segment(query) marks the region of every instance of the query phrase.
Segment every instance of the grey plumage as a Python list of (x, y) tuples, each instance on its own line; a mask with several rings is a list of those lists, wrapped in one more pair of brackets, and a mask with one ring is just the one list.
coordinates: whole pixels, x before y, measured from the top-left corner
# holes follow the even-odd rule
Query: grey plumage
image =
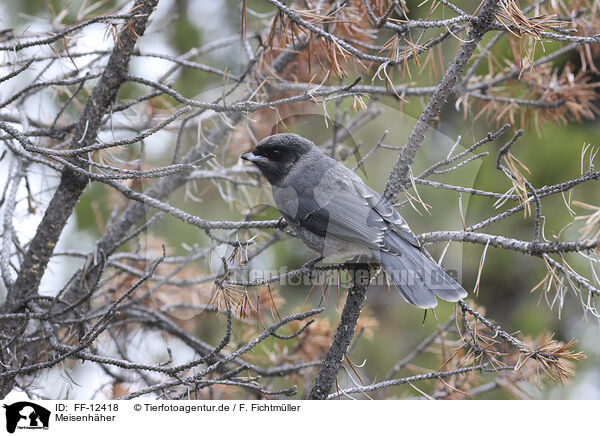
[(352, 171), (333, 159), (325, 155), (311, 142), (296, 134), (277, 134), (269, 137), (260, 142), (251, 153), (244, 154), (242, 158), (254, 163), (271, 184), (275, 204), (286, 221), (308, 247), (328, 258), (340, 258), (355, 255), (366, 255), (379, 261), (395, 287), (409, 303), (421, 308), (431, 308), (437, 305), (436, 296), (448, 301), (456, 301), (467, 296), (466, 292), (460, 285), (420, 251), (419, 242), (398, 212), (374, 190), (369, 187)]

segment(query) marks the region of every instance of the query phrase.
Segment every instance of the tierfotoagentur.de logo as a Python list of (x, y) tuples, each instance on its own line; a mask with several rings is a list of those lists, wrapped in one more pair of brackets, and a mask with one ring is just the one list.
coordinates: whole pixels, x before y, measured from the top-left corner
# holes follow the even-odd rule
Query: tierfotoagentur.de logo
[(22, 401), (8, 405), (4, 404), (6, 419), (6, 429), (10, 434), (14, 433), (16, 429), (48, 429), (51, 412), (43, 407), (31, 402)]

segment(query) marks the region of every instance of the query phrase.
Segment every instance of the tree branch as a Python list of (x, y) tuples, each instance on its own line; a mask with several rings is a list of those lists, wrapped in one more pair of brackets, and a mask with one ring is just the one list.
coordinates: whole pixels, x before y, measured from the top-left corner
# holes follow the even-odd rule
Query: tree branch
[(409, 169), (417, 153), (423, 142), (426, 134), (437, 117), (450, 94), (453, 90), (478, 44), (494, 19), (494, 15), (498, 7), (498, 0), (485, 0), (478, 15), (478, 20), (473, 22), (464, 42), (443, 77), (418, 120), (400, 154), (391, 172), (386, 185), (384, 196), (389, 200), (393, 202), (402, 188), (410, 184)]
[(346, 300), (335, 335), (322, 366), (307, 399), (326, 399), (336, 379), (337, 373), (342, 363), (354, 334), (356, 327), (366, 296), (367, 291), (371, 276), (371, 271), (369, 265), (359, 264), (354, 264), (352, 269), (348, 270), (351, 275), (352, 285), (348, 290)]

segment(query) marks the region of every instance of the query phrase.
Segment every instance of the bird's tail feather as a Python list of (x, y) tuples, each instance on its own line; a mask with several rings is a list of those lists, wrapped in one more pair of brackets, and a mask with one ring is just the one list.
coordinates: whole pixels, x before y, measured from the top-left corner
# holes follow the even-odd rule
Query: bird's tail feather
[(392, 231), (386, 233), (384, 241), (395, 249), (400, 255), (382, 251), (372, 251), (378, 257), (384, 270), (389, 278), (400, 293), (409, 303), (420, 308), (434, 308), (437, 304), (436, 296), (446, 301), (455, 302), (467, 296), (466, 290), (439, 266), (428, 258), (417, 248)]

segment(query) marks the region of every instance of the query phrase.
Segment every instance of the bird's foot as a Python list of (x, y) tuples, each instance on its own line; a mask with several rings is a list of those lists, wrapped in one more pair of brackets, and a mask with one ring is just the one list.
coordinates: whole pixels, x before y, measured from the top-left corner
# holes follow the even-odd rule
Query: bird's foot
[(320, 256), (318, 257), (313, 259), (306, 262), (302, 267), (303, 268), (314, 269), (314, 266), (319, 262), (324, 259), (324, 256)]
[(367, 269), (371, 270), (379, 268), (380, 264), (372, 256), (362, 255), (357, 255), (346, 261), (345, 264), (349, 270)]

